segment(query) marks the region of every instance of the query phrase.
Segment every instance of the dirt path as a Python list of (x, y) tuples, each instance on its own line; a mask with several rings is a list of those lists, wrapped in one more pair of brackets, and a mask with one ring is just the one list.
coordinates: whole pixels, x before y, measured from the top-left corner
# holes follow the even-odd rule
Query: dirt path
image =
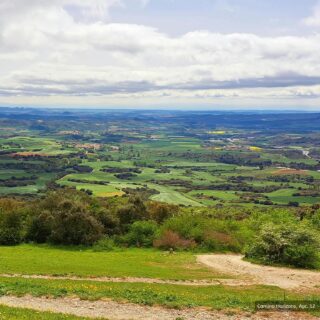
[(186, 309), (182, 310), (170, 309), (154, 306), (144, 306), (127, 303), (120, 303), (112, 301), (86, 301), (73, 298), (43, 298), (27, 296), (23, 297), (2, 296), (0, 299), (0, 304), (12, 307), (26, 308), (41, 311), (48, 311), (57, 313), (61, 313), (92, 318), (97, 318), (113, 320), (174, 320), (178, 319), (189, 320), (234, 320), (247, 319), (258, 320), (262, 319), (277, 320), (308, 320), (319, 319), (308, 314), (302, 313), (273, 312), (252, 314), (243, 312), (239, 313), (216, 311), (209, 311), (205, 309)]
[(213, 254), (211, 255), (198, 255), (197, 261), (226, 275), (236, 276), (236, 279), (228, 279), (182, 280), (168, 280), (151, 278), (129, 277), (88, 277), (66, 276), (40, 275), (4, 274), (0, 274), (0, 277), (34, 279), (61, 280), (87, 281), (104, 282), (129, 283), (144, 283), (167, 284), (187, 286), (198, 286), (219, 285), (238, 286), (259, 284), (274, 285), (286, 289), (291, 289), (308, 290), (312, 289), (320, 292), (320, 272), (307, 270), (278, 267), (264, 266), (252, 263), (242, 260), (243, 256), (231, 254)]
[(211, 255), (199, 255), (197, 258), (198, 261), (216, 270), (227, 274), (239, 276), (249, 284), (257, 284), (274, 285), (286, 289), (316, 289), (316, 288), (320, 289), (320, 272), (307, 270), (278, 267), (264, 266), (255, 264), (242, 260), (243, 256), (239, 255), (223, 254), (213, 254)]
[[(234, 320), (247, 319), (258, 320), (262, 319), (277, 320), (283, 319), (302, 320), (319, 319), (306, 313), (281, 312), (247, 313), (243, 312), (213, 311), (203, 308), (194, 308), (179, 310), (166, 308), (159, 306), (145, 306), (129, 303), (121, 303), (109, 300), (89, 301), (81, 300), (77, 298), (52, 298), (25, 296), (23, 297), (0, 296), (0, 304), (13, 307), (26, 308), (41, 311), (48, 311), (87, 317), (114, 320), (174, 320), (178, 319), (189, 320), (225, 320), (229, 319)], [(198, 262), (202, 263), (224, 274), (229, 274), (237, 277), (239, 279), (223, 279), (184, 281), (165, 280), (157, 279), (128, 277), (122, 278), (101, 277), (95, 278), (87, 278), (67, 276), (32, 275), (6, 274), (0, 275), (0, 277), (18, 277), (36, 279), (54, 279), (84, 281), (117, 282), (135, 283), (139, 282), (146, 283), (172, 284), (179, 285), (198, 285), (196, 286), (221, 284), (230, 285), (247, 285), (258, 284), (275, 285), (287, 289), (315, 289), (315, 286), (320, 286), (320, 272), (263, 266), (250, 263), (242, 260), (242, 256), (238, 255), (220, 254), (202, 255), (198, 256)]]
[(246, 285), (248, 284), (245, 280), (229, 279), (223, 279), (201, 280), (165, 280), (153, 278), (127, 277), (120, 278), (114, 277), (87, 277), (65, 276), (37, 275), (13, 274), (0, 274), (0, 277), (9, 278), (39, 279), (52, 280), (62, 280), (85, 281), (103, 282), (120, 283), (146, 283), (165, 284), (169, 284), (187, 286), (200, 286), (217, 285), (221, 284), (233, 286)]

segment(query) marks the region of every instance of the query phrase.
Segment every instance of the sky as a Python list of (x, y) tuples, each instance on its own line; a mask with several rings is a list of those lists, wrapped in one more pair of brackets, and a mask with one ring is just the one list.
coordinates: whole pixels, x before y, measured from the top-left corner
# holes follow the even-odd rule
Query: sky
[(19, 106), (107, 108), (123, 108), (228, 109), (320, 110), (320, 1), (315, 0), (68, 0), (0, 0), (0, 106)]

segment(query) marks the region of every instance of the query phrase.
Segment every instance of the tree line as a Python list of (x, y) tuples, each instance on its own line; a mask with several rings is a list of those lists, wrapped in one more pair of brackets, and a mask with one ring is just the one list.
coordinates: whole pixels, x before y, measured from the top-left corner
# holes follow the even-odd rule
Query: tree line
[(91, 247), (95, 250), (112, 250), (118, 247), (154, 247), (165, 250), (187, 250), (213, 252), (242, 252), (250, 259), (267, 263), (277, 263), (302, 267), (319, 267), (319, 260), (318, 254), (319, 248), (320, 214), (319, 205), (295, 208), (247, 208), (243, 207), (201, 208), (182, 207), (149, 200), (137, 191), (133, 193), (129, 192), (123, 196), (105, 199), (91, 196), (84, 192), (66, 188), (49, 192), (41, 198), (29, 199), (10, 197), (0, 198), (0, 245), (17, 245), (21, 243), (46, 243), (56, 245), (78, 245)]

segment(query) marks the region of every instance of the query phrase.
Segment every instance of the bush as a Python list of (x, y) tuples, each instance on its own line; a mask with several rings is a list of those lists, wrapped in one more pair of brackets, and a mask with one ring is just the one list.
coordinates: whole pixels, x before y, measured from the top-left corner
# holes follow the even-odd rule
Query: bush
[(114, 212), (105, 208), (100, 208), (95, 216), (99, 222), (103, 225), (105, 233), (108, 235), (112, 235), (120, 231), (120, 225), (119, 219)]
[(188, 214), (185, 214), (173, 217), (164, 222), (162, 230), (169, 230), (174, 232), (178, 234), (181, 238), (188, 239), (192, 239), (198, 243), (202, 242), (204, 238), (204, 231), (208, 225), (208, 219), (204, 218), (200, 216), (195, 216)]
[(319, 242), (317, 236), (312, 231), (308, 229), (306, 225), (282, 224), (278, 225), (272, 224), (268, 224), (263, 226), (253, 242), (246, 250), (246, 257), (258, 260), (265, 263), (276, 263), (289, 265), (299, 267), (308, 267), (312, 268), (316, 267), (318, 257), (317, 254), (319, 247)]
[(183, 214), (172, 218), (165, 221), (162, 227), (162, 231), (169, 230), (175, 232), (183, 239), (193, 240), (196, 244), (198, 246), (206, 250), (219, 251), (233, 251), (240, 252), (247, 238), (246, 232), (245, 228), (241, 229), (243, 223), (229, 220), (223, 220), (207, 217), (200, 215)]
[(74, 190), (68, 189), (47, 194), (45, 198), (41, 201), (36, 203), (33, 208), (28, 230), (28, 239), (40, 243), (49, 241), (56, 244), (71, 245), (91, 245), (103, 237), (104, 227), (100, 221), (97, 212), (98, 205), (85, 193)]
[(158, 239), (154, 241), (154, 247), (168, 250), (171, 249), (191, 249), (195, 248), (196, 244), (197, 243), (193, 240), (186, 239), (182, 238), (179, 234), (170, 230), (165, 230), (162, 234)]
[(22, 218), (20, 213), (16, 211), (9, 211), (7, 212), (2, 212), (0, 215), (0, 244), (3, 245), (15, 245), (21, 243), (23, 238), (22, 233), (23, 231)]
[(103, 237), (103, 226), (92, 216), (86, 212), (70, 212), (69, 211), (56, 213), (54, 217), (50, 239), (53, 243), (57, 244), (76, 245), (91, 245)]
[(320, 212), (319, 210), (317, 211), (312, 215), (311, 219), (311, 223), (313, 226), (314, 227), (319, 230), (320, 230)]
[(212, 230), (205, 232), (203, 241), (202, 246), (212, 251), (229, 251), (229, 250), (238, 252), (240, 250), (240, 246), (238, 242), (232, 235), (228, 234), (225, 232), (221, 232), (213, 230)]
[(101, 239), (93, 246), (93, 250), (98, 252), (103, 251), (112, 251), (114, 250), (116, 246), (113, 240), (113, 239), (106, 237)]
[(122, 226), (126, 227), (136, 221), (143, 220), (147, 220), (148, 216), (148, 214), (146, 210), (146, 208), (141, 198), (137, 197), (132, 197), (131, 199), (130, 197), (128, 204), (125, 205), (117, 209), (117, 215), (119, 218), (120, 222)]
[(179, 208), (180, 207), (170, 204), (169, 204), (158, 202), (149, 202), (147, 208), (151, 219), (157, 221), (155, 222), (161, 223), (167, 219), (171, 217), (178, 212)]
[(48, 239), (51, 234), (53, 219), (53, 217), (50, 212), (46, 211), (44, 211), (44, 212), (38, 215), (32, 217), (28, 227), (27, 230), (27, 240), (33, 241), (37, 243), (43, 243), (47, 242)]
[(145, 247), (151, 247), (156, 236), (157, 231), (158, 227), (156, 223), (152, 221), (138, 221), (134, 223), (129, 227), (129, 231), (122, 239), (123, 242), (130, 246)]

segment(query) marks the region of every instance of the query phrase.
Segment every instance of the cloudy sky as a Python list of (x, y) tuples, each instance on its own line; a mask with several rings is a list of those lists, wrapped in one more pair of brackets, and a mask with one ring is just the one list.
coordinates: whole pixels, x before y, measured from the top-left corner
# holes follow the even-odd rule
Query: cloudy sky
[(0, 0), (0, 105), (30, 105), (55, 107), (164, 108), (227, 109), (271, 108), (278, 109), (320, 110), (320, 1), (313, 0), (113, 0)]

